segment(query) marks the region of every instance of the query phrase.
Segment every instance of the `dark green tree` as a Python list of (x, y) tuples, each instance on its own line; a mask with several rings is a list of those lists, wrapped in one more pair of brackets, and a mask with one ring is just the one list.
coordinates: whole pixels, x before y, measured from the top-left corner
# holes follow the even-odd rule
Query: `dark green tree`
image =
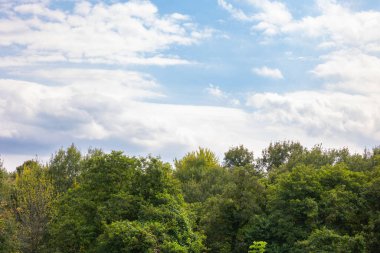
[(263, 213), (265, 202), (265, 188), (263, 184), (251, 169), (244, 167), (236, 167), (229, 171), (228, 183), (224, 186), (222, 194), (209, 198), (205, 203), (201, 218), (201, 225), (207, 237), (206, 242), (211, 252), (247, 252), (248, 248), (252, 241), (252, 239), (248, 232), (253, 230), (253, 227), (262, 225), (259, 218)]
[(81, 159), (82, 159), (80, 151), (73, 144), (65, 150), (61, 148), (61, 149), (56, 152), (51, 158), (48, 167), (49, 173), (53, 182), (57, 193), (61, 193), (66, 192), (69, 188), (73, 187), (81, 170)]
[(292, 169), (292, 171), (281, 174), (273, 184), (269, 186), (268, 199), (268, 206), (270, 227), (269, 236), (265, 241), (269, 242), (268, 252), (292, 252), (294, 246), (297, 241), (306, 239), (311, 232), (318, 224), (318, 217), (319, 213), (318, 204), (319, 198), (322, 188), (318, 179), (317, 171), (309, 166), (301, 165)]
[(224, 166), (228, 168), (239, 167), (247, 167), (245, 166), (253, 167), (254, 165), (254, 157), (253, 152), (250, 151), (242, 145), (239, 146), (230, 148), (224, 155)]
[(257, 165), (259, 169), (269, 172), (276, 170), (280, 168), (285, 164), (291, 162), (290, 166), (293, 167), (296, 161), (300, 159), (305, 152), (305, 148), (298, 142), (293, 142), (286, 141), (280, 142), (270, 143), (269, 147), (262, 151), (262, 157), (257, 160)]
[(353, 237), (346, 235), (342, 236), (337, 233), (333, 230), (323, 228), (314, 230), (307, 239), (298, 243), (295, 252), (319, 252), (323, 253), (334, 252), (340, 253), (355, 252), (361, 253), (367, 252), (365, 246), (365, 242), (363, 236), (357, 235)]
[(175, 252), (202, 252), (202, 237), (193, 231), (178, 185), (172, 176), (172, 168), (168, 165), (153, 157), (143, 158), (128, 157), (119, 152), (114, 152), (107, 154), (100, 152), (95, 152), (84, 160), (83, 165), (85, 169), (81, 175), (77, 186), (65, 193), (58, 205), (56, 213), (50, 227), (51, 245), (52, 252)]

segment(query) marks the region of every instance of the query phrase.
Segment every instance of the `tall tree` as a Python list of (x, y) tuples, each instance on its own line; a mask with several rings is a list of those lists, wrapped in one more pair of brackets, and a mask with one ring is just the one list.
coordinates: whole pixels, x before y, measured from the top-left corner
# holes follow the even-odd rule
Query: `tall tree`
[(43, 249), (44, 238), (47, 232), (47, 225), (51, 215), (52, 207), (52, 203), (54, 196), (54, 191), (53, 186), (47, 174), (47, 169), (35, 161), (27, 161), (22, 167), (16, 175), (14, 192), (12, 193), (13, 209), (17, 221), (20, 227), (19, 232), (19, 236), (22, 251), (28, 253), (34, 253), (41, 252)]
[(211, 196), (204, 202), (202, 211), (200, 217), (201, 228), (204, 230), (207, 237), (206, 242), (211, 252), (247, 252), (253, 238), (251, 237), (253, 228), (263, 225), (259, 223), (260, 217), (263, 213), (265, 204), (265, 188), (261, 177), (262, 175), (255, 170), (253, 153), (242, 146), (230, 148), (225, 154), (224, 161), (224, 165), (227, 169), (223, 184), (221, 184), (221, 191), (217, 194)]
[(254, 157), (253, 152), (250, 151), (242, 145), (239, 146), (230, 148), (224, 155), (224, 166), (229, 167), (227, 168), (240, 167), (250, 166), (253, 167), (254, 165)]
[(223, 192), (210, 198), (205, 202), (203, 210), (201, 213), (201, 226), (207, 237), (206, 242), (211, 252), (240, 252), (244, 253), (248, 251), (249, 246), (252, 242), (253, 238), (249, 234), (254, 228), (262, 225), (259, 217), (263, 214), (265, 202), (265, 188), (260, 179), (250, 167), (236, 167), (229, 170), (227, 181), (223, 188)]
[(182, 183), (180, 184), (186, 202), (191, 203), (202, 203), (211, 196), (221, 193), (225, 180), (226, 174), (226, 170), (220, 166), (216, 155), (207, 149), (199, 148), (199, 150), (195, 152), (191, 152), (187, 154), (180, 160), (175, 160), (175, 169), (174, 176)]
[(54, 182), (55, 189), (58, 193), (62, 193), (66, 191), (70, 188), (74, 186), (75, 183), (80, 172), (81, 154), (79, 150), (73, 144), (65, 150), (61, 148), (52, 156), (48, 165), (49, 174)]
[(291, 161), (295, 163), (298, 159), (298, 158), (302, 156), (306, 149), (298, 142), (283, 141), (285, 142), (280, 142), (270, 143), (269, 147), (262, 151), (262, 157), (257, 160), (257, 165), (259, 169), (269, 172), (279, 169), (284, 165)]
[(10, 209), (9, 202), (9, 196), (11, 185), (9, 176), (7, 172), (2, 166), (2, 162), (0, 159), (0, 253), (14, 253), (18, 251), (18, 246), (19, 241), (17, 237), (17, 229), (15, 220), (13, 215)]

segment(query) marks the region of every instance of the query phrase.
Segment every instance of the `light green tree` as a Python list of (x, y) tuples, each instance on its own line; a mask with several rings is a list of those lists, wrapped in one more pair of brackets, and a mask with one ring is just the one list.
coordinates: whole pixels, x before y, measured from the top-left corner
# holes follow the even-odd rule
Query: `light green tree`
[(28, 252), (32, 253), (41, 251), (43, 247), (43, 239), (47, 232), (47, 225), (50, 219), (52, 210), (52, 205), (54, 198), (54, 191), (52, 183), (47, 174), (47, 170), (37, 162), (33, 161), (29, 161), (23, 165), (21, 170), (16, 174), (14, 191), (12, 192), (13, 200), (12, 198), (13, 211), (20, 228), (18, 236), (21, 244), (21, 248), (23, 252)]
[(250, 245), (248, 253), (263, 253), (267, 250), (266, 249), (267, 242), (263, 241), (255, 241), (251, 244), (253, 245)]

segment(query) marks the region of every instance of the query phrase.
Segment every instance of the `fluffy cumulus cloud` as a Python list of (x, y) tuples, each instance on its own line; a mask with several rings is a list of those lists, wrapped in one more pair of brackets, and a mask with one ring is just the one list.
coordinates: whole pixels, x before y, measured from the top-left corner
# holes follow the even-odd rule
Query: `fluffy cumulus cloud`
[(212, 85), (214, 84), (209, 84), (209, 86), (205, 89), (206, 91), (211, 97), (223, 102), (229, 105), (235, 106), (239, 106), (241, 101), (230, 94), (224, 91), (218, 86)]
[(342, 50), (336, 51), (322, 57), (323, 62), (316, 66), (312, 71), (314, 75), (327, 81), (326, 88), (328, 89), (344, 91), (350, 93), (364, 94), (378, 96), (380, 95), (380, 58), (374, 55), (367, 54), (357, 49)]
[[(28, 139), (33, 138), (47, 141), (55, 136), (95, 139), (102, 139), (110, 136), (110, 131), (107, 126), (106, 122), (112, 122), (113, 115), (118, 115), (117, 110), (122, 111), (124, 107), (131, 107), (131, 101), (145, 98), (153, 98), (163, 96), (155, 90), (157, 85), (149, 76), (145, 76), (139, 73), (108, 70), (53, 69), (48, 71), (39, 71), (25, 74), (30, 76), (37, 75), (40, 79), (42, 75), (48, 83), (57, 81), (65, 85), (46, 85), (34, 82), (5, 79), (0, 79), (0, 116), (6, 123), (1, 125), (0, 138)], [(37, 134), (34, 130), (38, 130)]]
[(180, 45), (187, 46), (193, 44), (210, 35), (211, 31), (207, 29), (198, 29), (188, 16), (177, 13), (165, 15), (160, 15), (156, 6), (147, 1), (131, 1), (124, 3), (117, 3), (109, 5), (100, 3), (80, 2), (76, 3), (72, 11), (50, 8), (47, 4), (40, 2), (18, 4), (16, 3), (2, 9), (3, 16), (0, 20), (0, 47), (17, 47), (17, 55), (5, 55), (0, 59), (2, 66), (26, 65), (38, 62), (74, 62), (117, 64), (140, 64), (163, 65), (185, 64), (189, 62), (176, 56), (164, 54), (165, 50), (174, 45)]
[[(297, 41), (305, 41), (317, 44), (315, 53), (320, 54), (319, 62), (310, 70), (310, 74), (322, 80), (323, 84), (320, 89), (280, 93), (273, 92), (263, 93), (256, 93), (248, 95), (246, 105), (253, 108), (255, 117), (270, 124), (280, 127), (289, 128), (296, 132), (300, 130), (308, 136), (314, 136), (322, 140), (341, 139), (363, 144), (380, 142), (380, 109), (378, 101), (380, 100), (380, 59), (378, 55), (380, 44), (380, 12), (374, 11), (355, 11), (334, 0), (316, 0), (315, 5), (318, 11), (315, 16), (306, 16), (296, 19), (284, 3), (279, 1), (259, 0), (246, 0), (247, 3), (254, 7), (254, 12), (250, 13), (235, 6), (225, 1), (220, 1), (220, 6), (227, 10), (235, 18), (239, 18), (233, 13), (237, 12), (246, 17), (245, 21), (251, 22), (254, 32), (263, 33), (263, 37), (277, 37), (279, 41), (285, 37)], [(255, 73), (269, 76), (276, 73), (268, 69), (256, 68)]]
[[(127, 72), (118, 70), (52, 69), (48, 71), (26, 72), (23, 76), (37, 76), (50, 83), (57, 79), (59, 83), (53, 86), (49, 86), (39, 83), (6, 79), (0, 79), (0, 118), (8, 123), (0, 125), (0, 139), (34, 139), (35, 142), (48, 143), (53, 139), (64, 142), (67, 138), (73, 140), (97, 140), (114, 139), (153, 150), (159, 150), (169, 146), (176, 146), (180, 148), (195, 148), (201, 143), (211, 145), (219, 133), (226, 133), (231, 129), (243, 129), (250, 120), (250, 115), (239, 110), (220, 107), (175, 105), (155, 102), (146, 100), (159, 98), (163, 96), (159, 91), (159, 85), (149, 76), (134, 72)], [(218, 138), (225, 140), (223, 147), (232, 141), (237, 136), (232, 133)]]
[(209, 84), (209, 87), (206, 88), (206, 91), (212, 96), (218, 98), (226, 98), (227, 96), (227, 94), (221, 90), (218, 86), (214, 86), (213, 84)]
[[(266, 96), (262, 94), (252, 97), (249, 103), (259, 109), (255, 114), (238, 108), (169, 104), (158, 101), (162, 96), (159, 85), (149, 76), (140, 73), (115, 70), (76, 70), (54, 69), (41, 73), (27, 72), (23, 76), (43, 75), (43, 82), (53, 82), (54, 75), (66, 85), (57, 84), (48, 87), (44, 83), (6, 79), (0, 79), (0, 117), (5, 124), (0, 124), (0, 147), (2, 152), (9, 151), (4, 157), (7, 166), (15, 166), (22, 160), (33, 158), (34, 154), (47, 155), (52, 149), (69, 142), (108, 145), (108, 149), (120, 144), (129, 151), (138, 150), (144, 153), (160, 154), (168, 161), (200, 146), (210, 147), (220, 156), (232, 145), (242, 143), (254, 149), (257, 155), (271, 140), (293, 139), (301, 141), (308, 146), (316, 143), (315, 134), (306, 133), (293, 126), (305, 124), (300, 115), (308, 110), (302, 103), (289, 114), (288, 107), (293, 106), (290, 98), (276, 95)], [(352, 147), (357, 147), (355, 142), (332, 136), (325, 144), (331, 147), (348, 144)], [(316, 121), (323, 108), (319, 108), (320, 101), (311, 102), (316, 110), (312, 115)], [(364, 123), (358, 126), (348, 122), (341, 128), (347, 128), (347, 132), (363, 127)], [(331, 111), (328, 120), (342, 120), (346, 115), (336, 115)], [(272, 111), (273, 107), (280, 108), (284, 110)], [(32, 156), (26, 156), (22, 151), (29, 152)], [(323, 124), (318, 128), (327, 131)], [(357, 97), (359, 102), (363, 102), (364, 98)], [(332, 105), (325, 101), (327, 108)], [(314, 127), (312, 121), (306, 123)], [(17, 152), (9, 152), (13, 147)], [(341, 109), (347, 110), (343, 104)], [(345, 114), (352, 114), (349, 110)], [(374, 121), (372, 127), (377, 126)], [(118, 79), (118, 75), (124, 78)], [(282, 124), (278, 124), (279, 119)]]
[[(258, 151), (272, 141), (287, 139), (298, 140), (307, 145), (323, 142), (327, 147), (348, 146), (358, 151), (365, 145), (380, 142), (380, 87), (380, 59), (378, 55), (380, 48), (380, 11), (354, 11), (333, 0), (318, 0), (314, 2), (319, 11), (314, 16), (294, 17), (283, 1), (257, 0), (244, 0), (252, 7), (250, 12), (236, 6), (240, 1), (218, 0), (219, 5), (230, 13), (234, 18), (252, 25), (252, 31), (262, 38), (277, 38), (277, 43), (281, 43), (284, 36), (289, 39), (315, 43), (315, 52), (321, 56), (308, 73), (313, 77), (323, 81), (319, 89), (279, 93), (273, 92), (248, 93), (244, 106), (231, 94), (214, 85), (210, 85), (203, 90), (218, 102), (228, 106), (212, 106), (173, 104), (167, 103), (164, 84), (158, 82), (153, 74), (146, 74), (147, 65), (172, 65), (191, 64), (194, 60), (170, 53), (173, 47), (186, 47), (200, 43), (211, 35), (213, 30), (197, 25), (190, 16), (177, 13), (161, 14), (157, 6), (148, 1), (130, 1), (123, 3), (70, 2), (73, 8), (59, 9), (49, 1), (0, 1), (0, 121), (0, 150), (7, 165), (10, 159), (19, 162), (28, 154), (46, 154), (61, 146), (72, 142), (109, 148), (125, 148), (142, 153), (160, 154), (169, 160), (199, 146), (210, 147), (220, 155), (231, 145), (244, 144)], [(282, 80), (286, 74), (277, 69), (263, 66), (266, 62), (252, 69), (256, 75)]]
[(232, 16), (237, 18), (234, 13), (238, 12), (247, 17), (246, 19), (253, 23), (253, 29), (270, 37), (281, 35), (290, 36), (297, 38), (311, 39), (319, 42), (319, 47), (326, 48), (354, 47), (367, 52), (379, 52), (380, 48), (380, 31), (378, 28), (380, 25), (380, 12), (371, 10), (367, 11), (353, 11), (347, 7), (335, 0), (316, 0), (314, 1), (318, 14), (314, 16), (306, 16), (296, 19), (284, 3), (278, 1), (262, 0), (244, 0), (249, 4), (255, 7), (256, 11), (249, 14), (235, 7), (224, 0), (220, 0), (220, 6), (232, 14)]
[[(21, 150), (26, 141), (33, 142), (34, 147), (40, 146), (59, 145), (68, 141), (78, 143), (85, 141), (89, 143), (106, 143), (113, 140), (124, 145), (131, 149), (139, 149), (156, 154), (170, 155), (171, 160), (177, 154), (197, 148), (200, 144), (212, 147), (221, 154), (229, 147), (230, 143), (244, 142), (243, 136), (249, 134), (250, 129), (255, 123), (250, 114), (238, 109), (223, 107), (183, 105), (168, 104), (156, 102), (162, 96), (159, 85), (149, 76), (139, 73), (114, 70), (81, 70), (53, 69), (48, 71), (35, 73), (27, 72), (25, 76), (37, 75), (46, 82), (53, 82), (55, 76), (66, 85), (57, 84), (50, 86), (35, 82), (6, 79), (0, 80), (0, 117), (5, 124), (0, 125), (0, 143), (8, 142)], [(10, 157), (21, 157), (17, 153)], [(3, 150), (11, 148), (0, 146)]]
[(218, 0), (219, 5), (226, 10), (235, 18), (239, 20), (253, 22), (258, 23), (255, 25), (255, 29), (264, 31), (265, 35), (274, 35), (280, 32), (282, 25), (290, 23), (292, 20), (292, 15), (288, 10), (285, 4), (277, 1), (261, 0), (244, 0), (249, 4), (256, 8), (259, 11), (252, 14), (247, 14), (242, 10), (235, 7), (230, 3), (225, 0)]
[(376, 106), (378, 98), (374, 96), (352, 95), (345, 93), (335, 92), (299, 91), (285, 94), (265, 93), (254, 94), (249, 97), (247, 101), (248, 105), (252, 106), (258, 109), (255, 113), (256, 117), (273, 124), (277, 124), (304, 129), (308, 135), (319, 137), (324, 139), (337, 137), (351, 139), (356, 141), (373, 139), (380, 140), (380, 131), (379, 127), (380, 121), (380, 108)]
[[(99, 145), (109, 142), (111, 148), (113, 143), (131, 146), (133, 150), (151, 148), (157, 155), (166, 146), (171, 145), (184, 146), (196, 143), (201, 138), (188, 128), (173, 123), (178, 121), (187, 123), (186, 114), (190, 114), (189, 122), (197, 122), (205, 117), (205, 112), (210, 111), (218, 120), (224, 109), (181, 107), (172, 106), (161, 103), (165, 97), (159, 84), (152, 76), (141, 71), (129, 71), (131, 65), (168, 65), (189, 64), (193, 61), (168, 53), (173, 46), (185, 47), (199, 43), (210, 36), (212, 32), (209, 28), (200, 28), (189, 16), (178, 13), (161, 14), (156, 6), (148, 1), (132, 1), (110, 4), (99, 2), (82, 1), (68, 3), (69, 8), (57, 8), (54, 1), (31, 0), (27, 1), (0, 1), (0, 64), (1, 70), (0, 91), (0, 151), (7, 164), (15, 165), (19, 158), (29, 154), (43, 154), (69, 142)], [(199, 111), (204, 112), (198, 119), (194, 119)]]
[(266, 77), (274, 79), (282, 79), (284, 78), (282, 73), (279, 69), (275, 68), (269, 68), (265, 66), (263, 67), (257, 68), (253, 68), (252, 71), (256, 74), (260, 76)]

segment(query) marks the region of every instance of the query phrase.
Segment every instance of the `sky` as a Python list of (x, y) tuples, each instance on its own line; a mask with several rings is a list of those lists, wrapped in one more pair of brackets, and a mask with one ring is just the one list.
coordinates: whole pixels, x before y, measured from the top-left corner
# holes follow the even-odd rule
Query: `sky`
[(0, 154), (6, 169), (12, 170), (26, 160), (36, 158), (46, 163), (54, 152), (73, 143), (84, 153), (90, 147), (106, 150), (121, 150), (130, 155), (154, 155), (170, 162), (199, 147), (211, 148), (220, 158), (232, 146), (243, 144), (258, 155), (270, 142), (288, 140), (298, 141), (308, 147), (319, 144), (326, 148), (349, 147), (354, 153), (380, 145), (380, 2), (368, 0), (313, 0), (307, 1), (283, 0), (204, 0), (190, 1), (158, 0), (146, 1), (0, 0)]

